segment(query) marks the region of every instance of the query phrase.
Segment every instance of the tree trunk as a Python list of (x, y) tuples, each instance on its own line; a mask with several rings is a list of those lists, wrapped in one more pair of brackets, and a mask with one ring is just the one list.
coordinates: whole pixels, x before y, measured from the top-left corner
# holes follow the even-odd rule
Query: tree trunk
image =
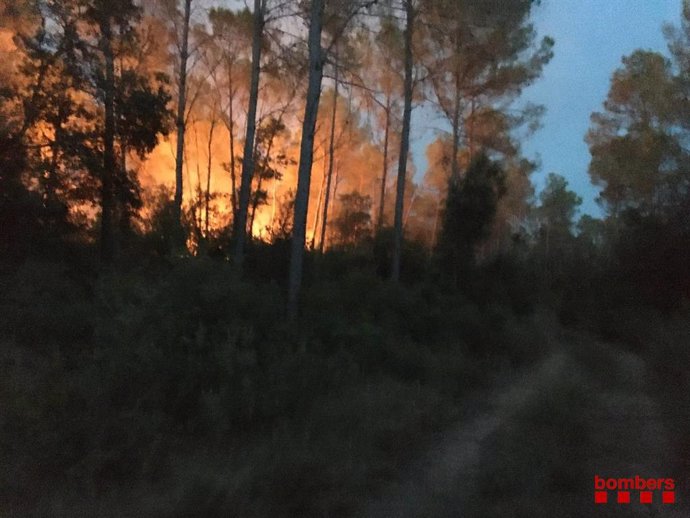
[(459, 80), (459, 74), (456, 69), (455, 79), (454, 106), (453, 110), (452, 131), (452, 141), (451, 170), (451, 182), (459, 182), (460, 177), (458, 157), (460, 134), (460, 103)]
[(391, 96), (389, 92), (386, 99), (385, 115), (386, 119), (385, 124), (384, 141), (383, 160), (381, 186), (380, 190), (379, 211), (377, 225), (377, 229), (380, 233), (381, 228), (383, 227), (384, 219), (385, 196), (388, 168), (388, 159), (390, 135)]
[(298, 173), (298, 182), (295, 200), (294, 216), (288, 289), (288, 316), (294, 319), (297, 315), (297, 307), (302, 278), (302, 273), (310, 183), (313, 154), (314, 137), (320, 97), (323, 72), (323, 62), (321, 41), (324, 7), (324, 0), (313, 0), (311, 8), (309, 34), (309, 65), (308, 86), (303, 124)]
[(252, 70), (249, 101), (243, 159), (238, 212), (233, 223), (233, 234), (235, 239), (234, 260), (236, 267), (241, 270), (247, 230), (247, 221), (252, 182), (254, 171), (254, 144), (256, 128), (256, 117), (259, 91), (261, 50), (262, 46), (262, 37), (264, 25), (264, 17), (262, 0), (254, 0), (254, 17), (252, 51)]
[(403, 235), (403, 216), (404, 196), (409, 146), (409, 138), (411, 117), (413, 86), (412, 81), (413, 64), (412, 49), (412, 40), (415, 14), (412, 0), (405, 0), (406, 17), (405, 38), (405, 55), (404, 104), (403, 121), (398, 169), (395, 211), (393, 252), (392, 261), (391, 278), (392, 282), (398, 282), (400, 277), (400, 270)]
[(270, 231), (271, 235), (273, 232), (277, 205), (278, 201), (277, 198), (278, 178), (274, 178), (273, 185), (272, 206), (271, 206)]
[(453, 140), (452, 145), (451, 168), (451, 182), (459, 182), (460, 176), (458, 157), (460, 143), (461, 103), (461, 69), (460, 61), (461, 49), (461, 39), (460, 28), (458, 27), (455, 44), (456, 50), (456, 55), (454, 61), (454, 101), (452, 125), (452, 136)]
[(196, 233), (199, 239), (201, 239), (202, 225), (203, 209), (202, 186), (199, 160), (200, 154), (199, 149), (198, 128), (197, 121), (194, 121), (195, 152), (196, 174), (197, 178), (196, 191), (197, 202), (196, 200), (195, 219)]
[(211, 122), (209, 133), (208, 143), (207, 180), (205, 199), (205, 236), (208, 240), (209, 230), (209, 216), (210, 194), (212, 167), (212, 143), (216, 121), (215, 117)]
[(231, 200), (233, 219), (233, 225), (236, 220), (238, 208), (237, 199), (236, 163), (235, 153), (234, 130), (234, 90), (233, 79), (232, 64), (228, 64), (228, 71), (229, 93), (229, 100), (228, 127), (230, 142), (230, 166), (231, 188)]
[(104, 103), (105, 114), (103, 142), (104, 147), (101, 189), (101, 203), (102, 207), (101, 222), (101, 259), (106, 264), (112, 262), (114, 255), (114, 243), (113, 220), (114, 199), (113, 184), (116, 165), (114, 145), (115, 133), (115, 111), (114, 100), (115, 80), (114, 59), (112, 45), (112, 32), (109, 18), (101, 22), (101, 45), (105, 60), (105, 80)]
[(475, 154), (475, 133), (474, 129), (475, 125), (475, 100), (474, 96), (471, 100), (470, 125), (469, 138), (469, 159), (470, 163), (473, 159)]
[[(327, 168), (328, 164), (327, 162), (326, 155), (324, 152), (323, 161), (323, 165), (322, 180), (319, 192), (314, 221), (313, 226), (312, 238), (310, 248), (312, 250), (314, 250), (316, 245), (316, 239), (318, 228), (320, 221), (320, 215), (322, 211), (323, 197), (323, 192), (325, 188), (327, 173)], [(324, 149), (325, 147), (325, 141), (324, 143)]]
[(430, 248), (430, 252), (433, 253), (437, 245), (438, 241), (439, 224), (441, 209), (441, 198), (442, 197), (438, 196), (436, 205), (433, 230), (431, 237)]
[(409, 205), (404, 215), (403, 222), (403, 232), (406, 227), (413, 207), (414, 202), (416, 199), (418, 191), (418, 189), (413, 185), (414, 189), (411, 197)]
[(177, 141), (176, 146), (176, 153), (175, 176), (176, 181), (174, 202), (175, 220), (177, 227), (177, 232), (176, 241), (178, 246), (184, 246), (184, 239), (182, 225), (183, 178), (184, 147), (185, 137), (186, 93), (189, 30), (191, 11), (191, 0), (185, 0), (183, 19), (183, 30), (180, 54), (180, 66), (178, 78), (178, 97), (176, 121), (177, 130), (176, 137)]
[[(131, 237), (132, 228), (131, 221), (131, 215), (126, 204), (127, 202), (120, 197), (125, 194), (116, 187), (115, 192), (116, 205), (115, 210), (119, 219), (119, 238), (115, 240), (119, 249), (124, 244), (123, 239)], [(122, 181), (128, 182), (127, 157), (127, 145), (120, 139), (120, 158), (119, 170), (122, 175)], [(119, 188), (122, 189), (122, 183)]]
[(336, 45), (335, 54), (335, 78), (332, 114), (330, 131), (329, 154), (329, 161), (324, 200), (321, 232), (319, 244), (319, 253), (323, 255), (325, 244), (325, 240), (327, 228), (330, 197), (334, 160), (335, 138), (335, 132), (337, 112), (338, 92), (338, 49)]

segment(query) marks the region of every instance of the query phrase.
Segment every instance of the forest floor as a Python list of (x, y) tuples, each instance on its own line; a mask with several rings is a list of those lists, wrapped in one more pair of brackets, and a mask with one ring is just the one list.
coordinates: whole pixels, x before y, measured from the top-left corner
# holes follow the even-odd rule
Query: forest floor
[[(232, 282), (232, 274), (217, 263), (200, 261), (176, 264), (150, 279), (147, 272), (122, 272), (85, 281), (80, 272), (50, 264), (29, 264), (13, 276), (0, 276), (0, 374), (0, 517), (139, 517), (338, 518), (363, 517), (561, 518), (591, 516), (689, 516), (690, 409), (690, 318), (683, 314), (668, 320), (641, 311), (617, 312), (606, 334), (585, 316), (580, 326), (565, 328), (549, 306), (519, 317), (507, 306), (474, 303), (424, 286), (395, 288), (364, 275), (315, 286), (304, 307), (310, 317), (298, 332), (274, 319), (284, 304), (276, 287)], [(627, 504), (594, 504), (594, 476), (618, 478), (674, 478), (677, 504), (662, 506), (658, 490), (651, 505), (641, 505), (635, 491)], [(619, 340), (616, 346), (596, 337)]]
[[(676, 414), (668, 418), (669, 404), (660, 397), (659, 378), (642, 355), (563, 330), (551, 340), (551, 349), (540, 362), (503, 376), (491, 387), (479, 387), (461, 398), (455, 423), (436, 430), (429, 439), (419, 443), (401, 438), (398, 446), (389, 435), (390, 448), (409, 448), (410, 462), (394, 463), (382, 478), (374, 475), (371, 469), (382, 461), (370, 461), (371, 467), (361, 470), (341, 464), (341, 457), (331, 439), (344, 436), (335, 430), (333, 438), (307, 439), (302, 451), (289, 431), (286, 440), (277, 437), (277, 444), (284, 444), (282, 453), (263, 443), (244, 446), (244, 458), (213, 454), (201, 463), (198, 451), (191, 456), (189, 465), (178, 465), (176, 470), (181, 486), (172, 490), (168, 486), (156, 494), (145, 488), (120, 501), (101, 501), (89, 509), (99, 516), (227, 516), (250, 517), (270, 516), (406, 518), (581, 518), (585, 516), (608, 517), (690, 517), (690, 502), (686, 474), (679, 470), (677, 438), (688, 430)], [(594, 504), (594, 476), (617, 478), (675, 478), (677, 486), (675, 505), (660, 504), (661, 491), (655, 491), (652, 505), (640, 505), (637, 491), (631, 492), (631, 504), (616, 504), (614, 492), (609, 492), (609, 504)], [(328, 464), (339, 471), (340, 491), (326, 480), (329, 475), (317, 468), (305, 473), (303, 468), (321, 457), (326, 458), (331, 454)], [(280, 507), (275, 488), (301, 495), (305, 502), (300, 512), (297, 507)], [(61, 512), (53, 507), (53, 516), (88, 516), (84, 509)], [(264, 480), (266, 494), (250, 480)], [(358, 407), (363, 403), (355, 398), (353, 404)], [(292, 482), (285, 469), (292, 469)], [(378, 417), (383, 407), (375, 405)], [(275, 468), (268, 468), (283, 456)], [(303, 455), (310, 461), (300, 464)]]
[(456, 425), (439, 436), (433, 447), (420, 454), (407, 470), (362, 507), (361, 517), (507, 517), (656, 516), (673, 517), (689, 516), (688, 493), (684, 480), (677, 480), (676, 505), (661, 505), (661, 491), (656, 491), (652, 505), (640, 505), (636, 491), (631, 492), (631, 505), (616, 504), (614, 492), (610, 492), (608, 505), (594, 505), (593, 480), (595, 475), (606, 477), (672, 477), (674, 449), (653, 385), (654, 381), (644, 360), (634, 353), (603, 343), (590, 344), (571, 336), (566, 342), (555, 345), (546, 358), (526, 371), (517, 374), (477, 400), (474, 414), (465, 415)]

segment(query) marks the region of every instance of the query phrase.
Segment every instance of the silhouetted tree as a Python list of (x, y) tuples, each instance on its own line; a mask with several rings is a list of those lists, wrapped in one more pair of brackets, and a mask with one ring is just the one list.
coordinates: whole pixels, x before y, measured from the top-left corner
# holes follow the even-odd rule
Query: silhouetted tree
[(404, 85), (403, 118), (400, 143), (400, 148), (396, 186), (393, 245), (391, 275), (391, 279), (395, 282), (399, 281), (403, 236), (403, 217), (404, 203), (411, 120), (413, 89), (413, 41), (415, 24), (416, 8), (414, 0), (403, 0), (403, 7), (405, 14), (404, 47)]
[(636, 209), (645, 214), (659, 213), (678, 204), (678, 196), (688, 191), (690, 179), (684, 166), (690, 159), (683, 143), (688, 134), (678, 117), (688, 102), (673, 74), (672, 63), (660, 54), (639, 50), (623, 59), (623, 67), (614, 73), (607, 100), (604, 104), (604, 112), (592, 114), (592, 126), (586, 137), (592, 157), (588, 170), (593, 183), (602, 187), (600, 197), (610, 214), (618, 217), (627, 209)]
[[(351, 22), (362, 10), (372, 5), (376, 2), (361, 0), (343, 3), (323, 0), (313, 0), (308, 7), (309, 18), (308, 27), (308, 81), (300, 147), (297, 187), (295, 198), (295, 207), (288, 287), (288, 313), (292, 319), (297, 315), (297, 305), (302, 282), (304, 252), (313, 156), (314, 142), (324, 68), (329, 54), (336, 46)], [(330, 41), (326, 48), (321, 47), (324, 26), (328, 27)]]
[(244, 252), (244, 248), (247, 232), (247, 220), (250, 203), (251, 189), (255, 166), (254, 157), (254, 144), (256, 129), (256, 118), (261, 67), (262, 42), (265, 23), (266, 0), (254, 0), (252, 44), (252, 67), (246, 130), (242, 166), (238, 211), (233, 225), (234, 229), (233, 236), (235, 240), (234, 260), (236, 265), (241, 268)]
[[(173, 24), (179, 52), (179, 67), (177, 71), (176, 129), (175, 179), (175, 210), (176, 218), (179, 222), (178, 246), (184, 246), (184, 234), (182, 228), (183, 178), (183, 172), (186, 122), (187, 112), (187, 89), (190, 25), (192, 0), (183, 0), (183, 8), (181, 13), (178, 12), (177, 1), (169, 6), (174, 20)], [(178, 18), (181, 23), (181, 33), (179, 33)]]
[(473, 160), (464, 176), (459, 179), (450, 179), (441, 234), (438, 245), (438, 254), (442, 264), (457, 286), (462, 271), (473, 264), (475, 246), (489, 235), (498, 202), (505, 192), (505, 173), (499, 164), (492, 161), (486, 154), (482, 153)]

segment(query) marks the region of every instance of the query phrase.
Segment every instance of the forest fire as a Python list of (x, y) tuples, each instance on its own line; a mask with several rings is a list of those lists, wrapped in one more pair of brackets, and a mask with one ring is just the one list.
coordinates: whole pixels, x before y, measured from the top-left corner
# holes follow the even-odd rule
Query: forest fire
[[(667, 50), (606, 47), (586, 27), (614, 27), (613, 12), (650, 23), (624, 0), (612, 0), (592, 14), (576, 0), (252, 0), (0, 0), (0, 516), (237, 517), (256, 518), (589, 516), (604, 503), (689, 516), (687, 414), (690, 401), (690, 0), (662, 30)], [(538, 147), (565, 155), (577, 145), (559, 138), (551, 150), (542, 136), (558, 134), (545, 109), (555, 107), (567, 105), (555, 122), (589, 150), (587, 170), (600, 210), (589, 211), (574, 159), (564, 177), (540, 165)], [(601, 78), (590, 81), (600, 111), (576, 108), (587, 87), (581, 60), (592, 43), (618, 56), (605, 100)], [(538, 95), (540, 84), (562, 74), (573, 83)], [(563, 60), (545, 28), (566, 34)]]

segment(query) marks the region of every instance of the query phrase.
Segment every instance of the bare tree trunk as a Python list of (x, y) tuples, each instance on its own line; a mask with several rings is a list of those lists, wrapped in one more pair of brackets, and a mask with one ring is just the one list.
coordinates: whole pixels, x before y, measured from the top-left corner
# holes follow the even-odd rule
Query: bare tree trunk
[(277, 198), (278, 179), (274, 179), (273, 184), (272, 206), (271, 207), (270, 229), (270, 233), (273, 233), (276, 211), (278, 201)]
[[(120, 202), (119, 206), (116, 206), (115, 211), (119, 220), (119, 239), (115, 239), (116, 244), (116, 248), (120, 248), (123, 244), (123, 238), (131, 235), (131, 214), (121, 200), (118, 200)], [(128, 182), (127, 157), (127, 146), (121, 139), (120, 144), (120, 161), (119, 168), (123, 175), (123, 178)], [(117, 199), (117, 192), (115, 198)]]
[(441, 198), (442, 197), (438, 196), (436, 205), (433, 230), (431, 237), (430, 248), (431, 253), (433, 253), (438, 241), (439, 222), (440, 218), (441, 208)]
[(205, 233), (206, 239), (208, 239), (209, 231), (209, 216), (210, 196), (212, 165), (212, 143), (216, 121), (214, 117), (211, 122), (209, 133), (208, 143), (207, 180), (205, 199)]
[(228, 64), (228, 71), (229, 93), (229, 99), (228, 128), (230, 140), (230, 166), (231, 188), (231, 200), (233, 219), (233, 225), (237, 217), (238, 206), (237, 201), (236, 161), (235, 154), (234, 129), (234, 92), (233, 79), (232, 64)]
[(249, 101), (243, 159), (238, 211), (233, 226), (233, 235), (235, 239), (234, 260), (236, 267), (241, 270), (247, 231), (247, 221), (252, 182), (254, 171), (254, 144), (256, 129), (256, 117), (258, 100), (261, 62), (262, 38), (264, 26), (264, 12), (262, 0), (254, 0), (254, 17), (252, 51), (252, 70)]
[[(190, 171), (190, 165), (188, 160), (184, 160), (184, 168), (188, 193), (188, 200), (194, 200), (195, 196), (192, 179), (192, 175)], [(192, 219), (190, 223), (194, 224), (195, 218), (195, 213), (194, 204), (192, 203), (190, 207)], [(194, 120), (192, 125), (197, 124)], [(185, 143), (185, 149), (186, 147), (188, 143)]]
[[(339, 174), (339, 162), (336, 161), (334, 168), (335, 168), (334, 175), (332, 198), (337, 199), (338, 188), (342, 180)], [(323, 239), (324, 247), (326, 247), (327, 241), (329, 235), (325, 233)]]
[(461, 38), (460, 29), (459, 27), (456, 36), (456, 56), (454, 60), (454, 101), (452, 125), (452, 137), (451, 176), (452, 182), (458, 182), (460, 179), (460, 175), (458, 157), (460, 142), (461, 106), (461, 95), (460, 90), (461, 84), (461, 66), (459, 61), (461, 53)]
[(112, 45), (112, 32), (109, 17), (101, 22), (101, 45), (105, 60), (105, 81), (104, 102), (105, 106), (103, 167), (101, 189), (101, 203), (102, 207), (101, 222), (101, 259), (106, 264), (112, 262), (115, 250), (114, 242), (113, 223), (114, 198), (113, 185), (116, 165), (114, 145), (115, 133), (115, 111), (114, 100), (115, 80), (114, 59)]
[[(322, 209), (323, 196), (326, 182), (327, 172), (327, 168), (328, 164), (326, 159), (326, 155), (324, 153), (323, 162), (323, 169), (321, 187), (320, 185), (319, 193), (315, 215), (313, 227), (312, 238), (310, 247), (311, 251), (315, 249), (317, 232), (320, 221), (320, 216)], [(325, 148), (325, 142), (324, 145)]]
[(180, 54), (180, 66), (178, 78), (178, 97), (176, 123), (177, 129), (176, 140), (177, 138), (175, 177), (176, 178), (174, 204), (176, 226), (178, 226), (176, 240), (178, 245), (184, 246), (184, 240), (182, 226), (183, 177), (184, 148), (185, 136), (186, 89), (188, 52), (189, 29), (191, 12), (191, 0), (185, 0), (183, 19), (183, 31)]
[(383, 163), (379, 205), (379, 211), (377, 225), (377, 231), (380, 231), (383, 226), (384, 219), (385, 196), (388, 168), (388, 159), (390, 135), (391, 96), (389, 92), (386, 99), (385, 117), (386, 117), (384, 137)]
[(301, 287), (306, 227), (315, 130), (320, 98), (324, 64), (322, 55), (321, 38), (323, 24), (324, 0), (313, 0), (311, 7), (308, 45), (309, 49), (309, 64), (308, 87), (306, 99), (305, 113), (303, 121), (298, 180), (295, 202), (288, 289), (288, 316), (294, 319), (297, 315), (297, 305)]
[(394, 237), (391, 276), (392, 282), (398, 282), (400, 277), (400, 270), (403, 235), (403, 211), (409, 141), (413, 90), (412, 77), (413, 69), (412, 42), (415, 12), (414, 11), (413, 0), (405, 0), (406, 19), (405, 36), (405, 56), (404, 105), (400, 152), (398, 168), (394, 228)]
[(335, 55), (335, 78), (333, 103), (331, 123), (329, 149), (329, 162), (324, 199), (323, 213), (320, 240), (319, 243), (319, 253), (323, 255), (327, 226), (331, 187), (334, 161), (335, 132), (337, 113), (338, 91), (339, 86), (338, 83), (338, 48), (336, 44)]
[(201, 238), (202, 221), (203, 211), (202, 186), (199, 159), (200, 155), (199, 150), (198, 130), (197, 121), (194, 121), (194, 128), (196, 164), (196, 170), (197, 182), (196, 186), (197, 192), (197, 200), (195, 204), (197, 207), (195, 211), (196, 227), (196, 233), (199, 238)]
[(475, 125), (475, 100), (474, 96), (471, 100), (470, 125), (469, 138), (469, 157), (470, 163), (473, 159), (475, 154), (475, 133), (474, 129)]
[[(334, 199), (337, 199), (338, 188), (342, 180), (340, 176), (339, 162), (335, 162), (335, 176), (334, 180), (333, 193), (332, 195)], [(324, 239), (327, 243), (328, 234), (324, 235)]]
[(459, 75), (458, 71), (456, 70), (455, 78), (454, 107), (453, 111), (452, 132), (452, 140), (451, 173), (451, 182), (458, 182), (460, 177), (458, 157), (460, 134), (460, 110)]

